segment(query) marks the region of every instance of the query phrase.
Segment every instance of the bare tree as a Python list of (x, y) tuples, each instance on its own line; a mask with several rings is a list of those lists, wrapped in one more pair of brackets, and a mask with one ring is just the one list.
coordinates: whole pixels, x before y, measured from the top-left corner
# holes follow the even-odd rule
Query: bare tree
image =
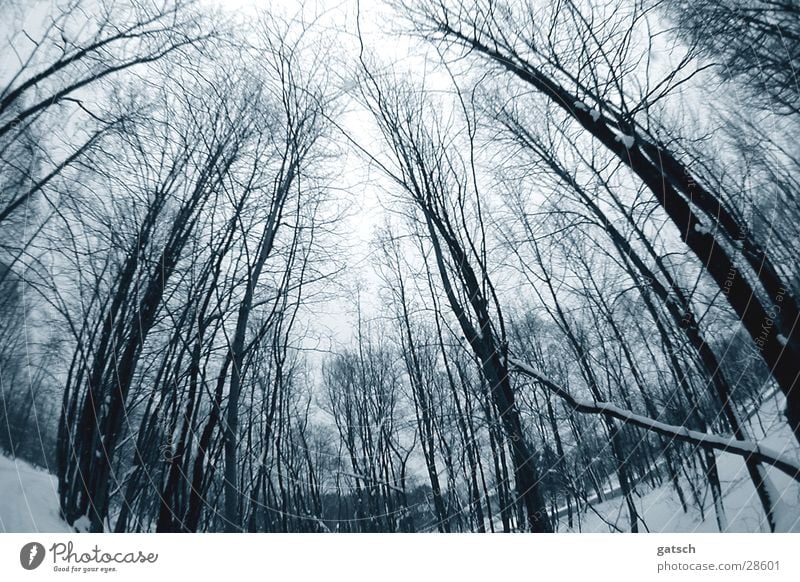
[[(28, 183), (2, 202), (0, 224), (5, 221), (34, 195), (47, 186), (61, 171), (90, 150), (116, 120), (106, 118), (91, 104), (102, 80), (135, 67), (154, 63), (171, 54), (189, 50), (198, 44), (217, 36), (217, 31), (196, 11), (193, 0), (177, 0), (160, 6), (147, 2), (132, 2), (124, 6), (111, 2), (101, 2), (89, 10), (96, 16), (87, 22), (81, 0), (71, 0), (55, 6), (43, 25), (43, 30), (30, 33), (23, 28), (6, 41), (16, 57), (17, 65), (0, 92), (0, 149), (4, 162), (25, 171)], [(49, 166), (41, 172), (33, 173), (9, 153), (14, 144), (26, 138), (33, 129), (49, 122), (45, 119), (50, 112), (65, 117), (73, 113), (95, 128), (81, 144), (67, 149), (66, 155), (58, 155), (55, 148), (43, 138), (36, 141), (34, 155)]]
[(421, 229), (429, 239), (435, 257), (436, 267), (450, 307), (467, 341), (479, 360), (496, 408), (511, 447), (517, 494), (526, 511), (525, 521), (530, 531), (550, 531), (551, 525), (539, 487), (533, 452), (523, 430), (507, 370), (507, 340), (501, 311), (488, 272), (482, 238), (472, 238), (472, 226), (467, 221), (468, 204), (477, 219), (477, 232), (481, 232), (480, 205), (471, 206), (477, 195), (469, 173), (470, 161), (459, 158), (448, 146), (452, 139), (447, 130), (430, 112), (430, 106), (411, 89), (403, 89), (399, 82), (390, 85), (368, 73), (362, 88), (365, 100), (373, 113), (391, 153), (394, 169), (382, 164), (383, 169), (407, 195), (420, 215)]
[(783, 114), (800, 115), (800, 86), (798, 80), (797, 60), (800, 56), (800, 5), (793, 1), (776, 2), (769, 0), (726, 1), (721, 2), (701, 1), (690, 6), (658, 2), (665, 15), (676, 23), (679, 33), (692, 43), (700, 47), (702, 56), (718, 65), (720, 76), (741, 82), (762, 105)]
[(646, 36), (648, 10), (615, 8), (613, 20), (603, 23), (596, 8), (579, 6), (576, 2), (552, 2), (536, 9), (528, 3), (499, 3), (492, 1), (470, 4), (457, 2), (431, 5), (404, 4), (423, 36), (449, 43), (482, 57), (535, 91), (596, 142), (600, 143), (646, 186), (677, 229), (678, 234), (726, 298), (749, 333), (756, 348), (787, 398), (787, 417), (796, 436), (800, 441), (800, 399), (794, 387), (800, 374), (800, 342), (797, 338), (798, 306), (792, 290), (744, 220), (707, 181), (702, 179), (670, 144), (670, 134), (662, 129), (655, 111), (664, 98), (693, 76), (691, 50), (659, 81), (652, 80), (648, 69), (645, 84), (636, 79), (643, 61), (632, 48), (642, 42), (649, 47), (654, 37)]

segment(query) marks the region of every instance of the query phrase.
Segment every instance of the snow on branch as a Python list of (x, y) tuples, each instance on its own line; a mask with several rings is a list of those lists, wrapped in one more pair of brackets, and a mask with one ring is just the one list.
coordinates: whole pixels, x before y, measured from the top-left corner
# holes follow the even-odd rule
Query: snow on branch
[(512, 367), (540, 383), (562, 399), (573, 409), (579, 412), (605, 415), (619, 420), (625, 423), (643, 428), (672, 438), (676, 440), (739, 455), (745, 458), (752, 458), (769, 465), (773, 466), (796, 480), (800, 482), (800, 465), (785, 456), (754, 441), (748, 440), (738, 440), (728, 436), (713, 435), (691, 430), (683, 426), (667, 424), (636, 413), (607, 402), (594, 402), (573, 397), (568, 391), (528, 365), (510, 357), (508, 361)]
[(374, 479), (370, 477), (353, 473), (341, 471), (338, 471), (338, 474), (356, 479), (360, 479), (366, 483), (367, 482), (374, 483), (373, 487), (374, 486), (382, 485), (390, 489), (400, 493), (404, 493), (403, 489), (385, 481)]
[(630, 135), (622, 134), (618, 134), (615, 136), (615, 140), (621, 142), (626, 149), (630, 149), (634, 145), (635, 141), (634, 137)]

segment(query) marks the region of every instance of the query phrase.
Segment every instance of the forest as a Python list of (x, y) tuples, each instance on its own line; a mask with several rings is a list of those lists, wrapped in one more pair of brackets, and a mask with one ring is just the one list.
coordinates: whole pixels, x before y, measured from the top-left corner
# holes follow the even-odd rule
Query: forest
[(800, 531), (800, 1), (792, 0), (366, 0), (282, 2), (199, 0), (0, 0), (0, 454), (52, 474), (59, 519), (78, 532), (497, 532)]

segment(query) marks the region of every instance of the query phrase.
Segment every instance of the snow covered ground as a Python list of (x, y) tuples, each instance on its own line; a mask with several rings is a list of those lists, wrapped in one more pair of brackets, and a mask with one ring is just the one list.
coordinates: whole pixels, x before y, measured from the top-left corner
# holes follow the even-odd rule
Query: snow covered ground
[(0, 455), (0, 532), (9, 533), (35, 532), (59, 533), (73, 531), (59, 516), (57, 482), (55, 477), (20, 460), (16, 460)]
[[(767, 532), (769, 529), (754, 488), (741, 457), (721, 452), (717, 458), (728, 532)], [(698, 512), (690, 508), (688, 514), (683, 511), (674, 488), (667, 484), (656, 490), (644, 491), (635, 501), (637, 508), (650, 532), (718, 532), (710, 491), (706, 495), (705, 520), (701, 520)], [(800, 449), (781, 414), (784, 404), (783, 395), (777, 395), (768, 399), (762, 404), (759, 416), (761, 420), (754, 416), (750, 420), (752, 437), (763, 444), (796, 460), (800, 460)], [(779, 500), (776, 504), (776, 530), (782, 532), (800, 532), (800, 484), (778, 470), (768, 468), (767, 473)], [(614, 530), (603, 519), (626, 532), (629, 528), (627, 508), (621, 496), (593, 506), (600, 516), (589, 509), (581, 515), (580, 532), (606, 532)], [(570, 531), (578, 531), (577, 521)], [(688, 486), (683, 488), (689, 497)], [(566, 528), (566, 518), (561, 522)]]

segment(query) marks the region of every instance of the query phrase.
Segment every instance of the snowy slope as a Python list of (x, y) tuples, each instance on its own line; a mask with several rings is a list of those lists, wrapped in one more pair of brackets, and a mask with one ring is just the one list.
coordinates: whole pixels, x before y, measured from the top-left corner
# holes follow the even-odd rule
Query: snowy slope
[[(723, 502), (730, 532), (762, 532), (769, 531), (756, 493), (741, 457), (721, 452), (718, 456), (718, 467), (723, 493)], [(688, 514), (684, 513), (674, 489), (667, 484), (659, 489), (641, 492), (635, 503), (650, 532), (718, 532), (710, 493), (706, 495), (705, 520), (700, 520), (699, 512), (690, 510)], [(800, 460), (800, 450), (791, 432), (781, 414), (784, 404), (782, 394), (767, 400), (762, 406), (759, 415), (761, 422), (754, 416), (749, 427), (753, 437), (761, 443), (796, 460)], [(767, 472), (779, 500), (776, 504), (777, 532), (800, 532), (800, 485), (782, 472), (770, 468)], [(629, 529), (627, 508), (622, 498), (618, 497), (593, 507), (602, 518), (590, 510), (581, 515), (580, 530), (576, 522), (571, 530), (566, 529), (566, 520), (561, 521), (566, 531), (607, 532), (613, 530), (604, 519), (625, 532)], [(689, 487), (683, 487), (687, 494)]]
[(9, 533), (36, 532), (57, 533), (73, 531), (59, 516), (57, 490), (57, 482), (55, 477), (20, 460), (16, 460), (0, 455), (0, 532)]

